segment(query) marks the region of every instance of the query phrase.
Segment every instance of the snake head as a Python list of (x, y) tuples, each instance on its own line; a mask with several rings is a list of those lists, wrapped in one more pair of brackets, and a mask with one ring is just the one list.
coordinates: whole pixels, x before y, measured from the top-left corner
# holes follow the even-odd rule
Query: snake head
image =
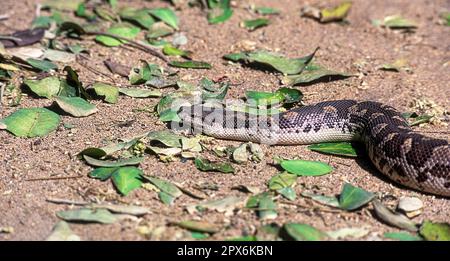
[(187, 131), (191, 133), (203, 133), (208, 130), (213, 128), (213, 126), (219, 123), (222, 125), (224, 112), (224, 108), (223, 105), (214, 103), (204, 103), (202, 104), (198, 104), (187, 106), (182, 106), (178, 109), (177, 114), (181, 121), (181, 123), (172, 123), (172, 128), (179, 130)]

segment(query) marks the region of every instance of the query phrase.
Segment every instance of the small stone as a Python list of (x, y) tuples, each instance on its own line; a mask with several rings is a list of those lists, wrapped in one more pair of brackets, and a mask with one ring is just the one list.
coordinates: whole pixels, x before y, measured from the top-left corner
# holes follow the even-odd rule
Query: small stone
[(420, 215), (422, 212), (423, 207), (423, 203), (420, 199), (413, 197), (404, 197), (400, 199), (397, 207), (398, 209), (399, 210), (403, 212), (410, 218)]
[(175, 33), (173, 37), (172, 44), (175, 46), (179, 46), (186, 45), (188, 42), (188, 40), (184, 33)]

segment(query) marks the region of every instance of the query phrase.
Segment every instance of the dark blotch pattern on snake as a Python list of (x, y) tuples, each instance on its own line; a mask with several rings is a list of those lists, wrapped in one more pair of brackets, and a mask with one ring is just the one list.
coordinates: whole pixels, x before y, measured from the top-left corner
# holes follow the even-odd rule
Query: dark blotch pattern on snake
[(450, 146), (448, 141), (444, 140), (431, 138), (414, 132), (399, 112), (392, 107), (376, 102), (369, 101), (359, 102), (352, 100), (338, 100), (323, 102), (313, 105), (296, 108), (283, 113), (270, 116), (263, 116), (241, 112), (230, 111), (221, 107), (198, 105), (183, 107), (178, 114), (182, 120), (194, 132), (201, 133), (218, 138), (272, 144), (288, 145), (340, 141), (358, 141), (364, 144), (371, 160), (381, 173), (401, 184), (421, 191), (444, 196), (450, 196)]

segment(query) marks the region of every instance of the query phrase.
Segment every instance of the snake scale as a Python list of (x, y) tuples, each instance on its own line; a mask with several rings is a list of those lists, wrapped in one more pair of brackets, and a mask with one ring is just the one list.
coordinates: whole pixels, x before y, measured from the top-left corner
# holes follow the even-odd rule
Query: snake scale
[(278, 114), (262, 116), (243, 112), (232, 111), (223, 107), (206, 106), (202, 104), (182, 107), (178, 113), (183, 123), (192, 131), (221, 139), (248, 141), (260, 143), (285, 145), (306, 144), (325, 142), (350, 141), (358, 141), (364, 144), (369, 157), (378, 170), (392, 180), (402, 185), (424, 192), (449, 197), (450, 193), (450, 143), (446, 140), (430, 138), (414, 132), (399, 112), (391, 106), (371, 101), (336, 100), (323, 102), (312, 105), (295, 108)]

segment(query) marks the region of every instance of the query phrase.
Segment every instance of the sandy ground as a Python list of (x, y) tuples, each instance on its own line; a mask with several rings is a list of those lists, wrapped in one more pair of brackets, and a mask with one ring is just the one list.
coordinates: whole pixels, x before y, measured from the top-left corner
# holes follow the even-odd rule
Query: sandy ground
[[(349, 25), (321, 24), (313, 20), (300, 17), (300, 9), (305, 4), (325, 3), (326, 1), (256, 1), (240, 1), (231, 20), (221, 25), (208, 25), (203, 12), (197, 8), (184, 8), (176, 12), (180, 19), (180, 29), (189, 39), (186, 48), (195, 52), (195, 59), (207, 61), (213, 65), (213, 70), (181, 70), (181, 76), (189, 75), (194, 83), (204, 76), (214, 79), (227, 75), (234, 83), (243, 83), (230, 89), (229, 97), (242, 97), (246, 89), (272, 91), (280, 88), (279, 75), (238, 65), (230, 65), (220, 57), (237, 49), (233, 47), (245, 39), (256, 42), (258, 48), (276, 50), (290, 57), (304, 56), (320, 45), (320, 50), (315, 59), (329, 68), (363, 75), (343, 80), (319, 83), (300, 88), (305, 95), (305, 104), (334, 99), (355, 99), (380, 101), (394, 106), (403, 111), (409, 111), (408, 104), (415, 98), (426, 97), (449, 110), (450, 52), (449, 38), (450, 28), (438, 24), (438, 14), (450, 9), (450, 2), (444, 0), (428, 1), (355, 1), (348, 18)], [(86, 118), (63, 117), (63, 122), (76, 126), (71, 131), (62, 127), (45, 138), (26, 139), (17, 138), (4, 131), (0, 132), (0, 227), (13, 227), (14, 233), (0, 233), (0, 240), (44, 240), (57, 220), (55, 212), (71, 208), (46, 202), (47, 197), (77, 200), (95, 199), (147, 206), (153, 211), (136, 221), (124, 221), (110, 225), (86, 224), (71, 224), (71, 228), (84, 240), (148, 240), (136, 231), (139, 226), (160, 230), (149, 238), (175, 240), (191, 238), (190, 233), (177, 227), (168, 226), (168, 222), (189, 219), (199, 219), (223, 225), (227, 228), (211, 238), (221, 239), (254, 232), (261, 225), (273, 222), (281, 225), (286, 222), (307, 223), (325, 231), (348, 227), (366, 227), (370, 232), (363, 240), (381, 239), (384, 232), (399, 230), (380, 223), (373, 215), (371, 206), (352, 213), (331, 213), (293, 205), (279, 205), (279, 217), (272, 221), (259, 221), (254, 212), (242, 210), (230, 216), (212, 212), (196, 215), (187, 214), (183, 206), (198, 201), (184, 195), (170, 207), (162, 204), (155, 193), (142, 189), (133, 192), (127, 197), (120, 197), (110, 182), (102, 182), (88, 177), (89, 167), (74, 156), (88, 146), (102, 146), (119, 138), (136, 135), (151, 130), (165, 129), (164, 125), (158, 123), (156, 115), (146, 112), (133, 112), (133, 109), (152, 108), (159, 99), (134, 99), (122, 96), (117, 104), (109, 105), (96, 101), (99, 113)], [(299, 178), (296, 190), (298, 194), (306, 187), (328, 195), (338, 194), (344, 181), (386, 196), (384, 202), (392, 207), (402, 195), (418, 197), (424, 202), (424, 213), (413, 220), (419, 223), (423, 220), (450, 222), (450, 201), (399, 187), (381, 176), (365, 157), (357, 160), (328, 156), (308, 151), (305, 146), (275, 147), (263, 146), (266, 161), (239, 166), (238, 175), (199, 172), (191, 161), (163, 163), (153, 156), (147, 156), (141, 167), (145, 173), (181, 183), (188, 188), (203, 184), (217, 184), (218, 190), (209, 192), (211, 198), (245, 194), (230, 188), (241, 184), (265, 189), (267, 181), (279, 171), (269, 164), (274, 155), (329, 162), (335, 169), (332, 174), (321, 177)], [(91, 51), (92, 67), (109, 74), (101, 62), (107, 58), (129, 65), (134, 65), (141, 59), (161, 64), (160, 60), (130, 48), (104, 48), (91, 41), (84, 41)], [(0, 22), (0, 33), (4, 34), (19, 29), (26, 29), (32, 22), (36, 0), (2, 0), (2, 13), (6, 11), (12, 18)], [(252, 3), (261, 6), (269, 6), (282, 10), (280, 15), (271, 17), (272, 24), (251, 33), (239, 26), (240, 21), (256, 16), (243, 8)], [(415, 33), (407, 34), (376, 28), (371, 23), (371, 19), (379, 19), (397, 12), (416, 21), (419, 27)], [(377, 66), (394, 61), (405, 57), (414, 73), (377, 71)], [(73, 64), (85, 84), (100, 80), (111, 81), (77, 64)], [(19, 108), (49, 106), (50, 100), (24, 97)], [(422, 132), (434, 131), (431, 136), (449, 139), (449, 127), (417, 127)], [(123, 5), (152, 7), (169, 5), (161, 1), (118, 1)], [(76, 178), (56, 180), (26, 181), (33, 178), (59, 177), (80, 176)], [(2, 107), (0, 117), (5, 117), (18, 108)], [(127, 85), (127, 79), (114, 78), (118, 85)], [(220, 144), (240, 144), (236, 142), (216, 141)], [(300, 197), (295, 202), (303, 205), (306, 201)], [(131, 124), (122, 124), (132, 120)]]

